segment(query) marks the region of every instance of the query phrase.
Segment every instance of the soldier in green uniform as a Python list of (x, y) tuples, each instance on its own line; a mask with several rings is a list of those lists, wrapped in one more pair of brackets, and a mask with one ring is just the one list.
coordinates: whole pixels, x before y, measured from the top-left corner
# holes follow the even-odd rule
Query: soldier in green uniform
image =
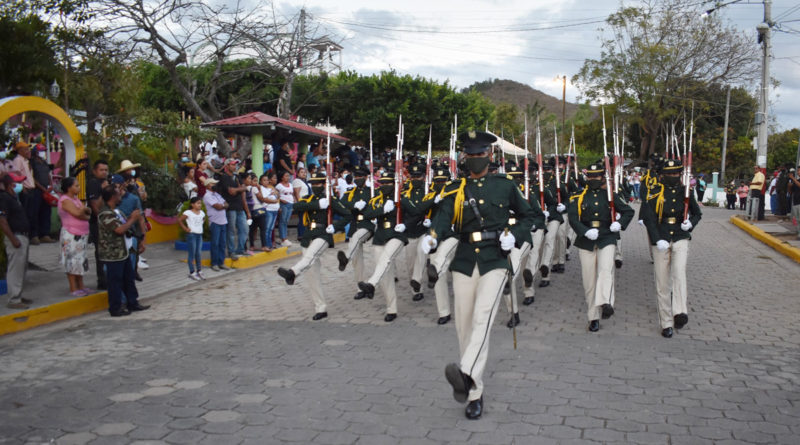
[(701, 219), (701, 211), (696, 201), (693, 190), (689, 190), (688, 215), (684, 215), (685, 207), (685, 186), (681, 184), (682, 164), (681, 160), (668, 160), (662, 168), (661, 184), (651, 189), (646, 200), (642, 204), (641, 215), (649, 237), (653, 258), (658, 312), (663, 337), (670, 338), (673, 334), (673, 327), (680, 329), (688, 322), (686, 270), (691, 232)]
[[(549, 203), (551, 209), (555, 210), (555, 201), (550, 199), (547, 189), (540, 196), (538, 185), (538, 163), (532, 161), (529, 166), (529, 172), (531, 192), (528, 195), (528, 200), (535, 213), (539, 213), (544, 217), (531, 228), (532, 246), (527, 259), (525, 262), (526, 265), (522, 272), (524, 285), (523, 292), (523, 305), (529, 305), (533, 303), (535, 298), (535, 289), (533, 285), (535, 274), (539, 271), (541, 264), (541, 258), (543, 251), (546, 221), (550, 214), (547, 208)], [(543, 195), (544, 196), (545, 206), (544, 210), (541, 205)]]
[(569, 176), (566, 170), (566, 158), (560, 155), (550, 159), (554, 162), (558, 161), (559, 166), (558, 171), (560, 178), (561, 207), (557, 205), (557, 209), (564, 220), (560, 225), (555, 240), (555, 246), (554, 250), (552, 271), (558, 273), (564, 273), (568, 247), (567, 242), (567, 234), (569, 225), (566, 217), (567, 205), (570, 196), (574, 194), (576, 190), (570, 185)]
[(589, 321), (589, 331), (596, 332), (600, 329), (599, 320), (602, 312), (603, 319), (613, 315), (614, 284), (614, 261), (615, 247), (620, 231), (627, 227), (635, 213), (623, 200), (620, 194), (613, 194), (614, 206), (616, 215), (612, 215), (612, 210), (609, 204), (608, 191), (604, 178), (605, 170), (602, 163), (596, 163), (587, 167), (586, 174), (587, 187), (582, 192), (571, 197), (568, 213), (570, 224), (577, 235), (575, 245), (579, 253), (584, 291), (587, 305), (587, 317)]
[(386, 170), (381, 177), (379, 193), (370, 201), (364, 211), (365, 219), (377, 219), (377, 226), (372, 240), (373, 248), (373, 259), (375, 263), (375, 270), (367, 280), (358, 283), (359, 289), (364, 293), (366, 297), (371, 299), (374, 294), (375, 286), (380, 284), (386, 298), (387, 308), (384, 320), (389, 323), (397, 318), (397, 299), (395, 282), (396, 268), (394, 262), (404, 246), (408, 244), (408, 239), (405, 233), (406, 228), (404, 223), (397, 224), (397, 209), (393, 199), (394, 193), (394, 171)]
[[(469, 401), (465, 411), (467, 418), (477, 420), (483, 413), (483, 375), (488, 355), (489, 337), (505, 282), (510, 272), (509, 254), (516, 244), (515, 236), (508, 229), (508, 221), (513, 210), (516, 223), (523, 227), (531, 227), (534, 222), (533, 212), (515, 184), (505, 176), (488, 174), (491, 144), (497, 140), (491, 133), (469, 132), (463, 140), (469, 177), (460, 180), (458, 191), (444, 199), (433, 223), (433, 233), (443, 233), (452, 228), (460, 239), (451, 266), (455, 299), (454, 312), (460, 350), (460, 362), (446, 365), (445, 376), (452, 386), (454, 398), (461, 403)], [(435, 246), (437, 240), (429, 233), (422, 241)]]
[[(652, 154), (649, 159), (647, 168), (645, 173), (641, 179), (640, 192), (641, 202), (644, 203), (652, 190), (659, 186), (658, 181), (658, 175), (665, 159), (659, 155), (655, 154)], [(637, 220), (640, 225), (644, 226), (644, 222), (642, 218), (642, 207), (640, 206)], [(648, 249), (651, 264), (654, 262), (652, 253), (652, 249)]]
[(541, 279), (539, 287), (547, 287), (550, 283), (550, 273), (552, 269), (556, 245), (556, 240), (560, 226), (564, 223), (563, 213), (566, 209), (566, 203), (569, 198), (564, 196), (565, 190), (562, 190), (561, 201), (559, 201), (559, 195), (556, 189), (556, 181), (553, 173), (554, 167), (554, 163), (550, 161), (543, 166), (544, 176), (544, 184), (545, 202), (548, 207), (548, 215), (546, 221), (546, 230), (539, 270), (541, 275)]
[[(429, 211), (434, 204), (434, 199), (424, 200), (429, 191), (425, 189), (424, 179), (425, 171), (424, 165), (414, 164), (408, 167), (410, 179), (407, 183), (403, 191), (401, 200), (403, 221), (406, 227), (406, 234), (409, 240), (409, 244), (406, 248), (407, 256), (407, 262), (411, 273), (410, 284), (414, 293), (412, 301), (421, 301), (425, 296), (421, 291), (421, 284), (425, 270), (426, 254), (418, 248), (421, 237), (427, 232), (427, 228), (423, 224)], [(431, 220), (427, 220), (428, 228)]]
[[(356, 168), (353, 172), (356, 187), (345, 193), (341, 203), (350, 211), (350, 225), (348, 234), (349, 242), (346, 251), (338, 251), (337, 256), (339, 263), (339, 270), (344, 271), (349, 262), (352, 260), (356, 283), (363, 281), (367, 278), (364, 271), (364, 243), (372, 237), (375, 227), (371, 219), (364, 217), (364, 210), (372, 197), (370, 186), (365, 182), (370, 173), (362, 168)], [(354, 298), (357, 300), (366, 297), (363, 291), (359, 291)]]
[(306, 271), (311, 269), (310, 281), (309, 283), (312, 299), (315, 305), (315, 315), (311, 318), (315, 321), (327, 317), (326, 302), (320, 280), (320, 258), (326, 248), (332, 248), (334, 244), (332, 234), (337, 230), (343, 230), (348, 221), (344, 219), (340, 219), (328, 225), (328, 206), (338, 215), (350, 215), (340, 201), (332, 196), (330, 200), (326, 198), (325, 190), (327, 179), (322, 173), (315, 173), (309, 180), (311, 187), (311, 194), (294, 204), (293, 210), (300, 214), (303, 222), (307, 229), (300, 240), (303, 251), (301, 258), (298, 263), (288, 269), (280, 267), (277, 272), (290, 285), (294, 284), (295, 279)]

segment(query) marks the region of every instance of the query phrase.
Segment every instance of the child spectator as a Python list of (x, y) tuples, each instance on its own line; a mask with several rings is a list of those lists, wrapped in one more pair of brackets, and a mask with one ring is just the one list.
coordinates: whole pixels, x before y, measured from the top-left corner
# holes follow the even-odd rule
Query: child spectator
[(205, 219), (205, 212), (201, 211), (203, 202), (199, 197), (195, 196), (190, 199), (190, 208), (183, 212), (178, 221), (182, 229), (187, 232), (186, 239), (188, 247), (188, 256), (189, 278), (198, 281), (206, 279), (202, 271), (202, 259), (203, 227)]
[(273, 237), (274, 230), (280, 208), (280, 195), (278, 191), (275, 187), (277, 184), (277, 176), (273, 171), (261, 176), (262, 189), (261, 187), (262, 196), (266, 199), (266, 216), (265, 231), (267, 238), (267, 245), (270, 250), (274, 248)]

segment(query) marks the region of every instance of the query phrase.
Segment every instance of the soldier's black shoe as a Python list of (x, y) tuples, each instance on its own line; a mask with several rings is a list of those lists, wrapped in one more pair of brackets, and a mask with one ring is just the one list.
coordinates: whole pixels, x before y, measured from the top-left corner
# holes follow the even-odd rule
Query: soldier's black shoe
[(414, 280), (412, 280), (411, 279), (410, 284), (414, 293), (419, 293), (420, 289), (421, 289), (421, 285), (418, 281)]
[(512, 328), (520, 324), (520, 320), (519, 313), (514, 313), (511, 317), (507, 325), (508, 328)]
[(591, 321), (590, 321), (588, 329), (591, 332), (597, 332), (600, 328), (599, 320), (593, 320)]
[(554, 266), (552, 270), (556, 273), (564, 273), (565, 269), (564, 265), (562, 264), (558, 264)]
[(424, 298), (424, 294), (422, 293), (416, 293), (412, 298), (413, 301), (420, 301)]
[(390, 313), (385, 315), (384, 320), (386, 322), (390, 322), (394, 321), (397, 317), (397, 314), (394, 314)]
[(525, 297), (522, 303), (527, 306), (533, 304), (534, 302), (534, 297)]
[(328, 316), (327, 312), (320, 312), (313, 315), (312, 320), (317, 321), (321, 319), (325, 318)]
[(543, 280), (539, 282), (539, 287), (542, 288), (546, 287), (550, 285), (550, 281), (548, 280)]
[(355, 300), (359, 300), (364, 298), (367, 296), (363, 291), (359, 291), (354, 297)]
[(433, 265), (429, 264), (427, 266), (428, 284), (428, 288), (434, 288), (436, 283), (438, 280), (438, 273), (436, 269)]
[(346, 256), (346, 254), (342, 251), (338, 251), (337, 256), (339, 263), (338, 267), (339, 271), (344, 271), (349, 261)]
[(684, 327), (688, 322), (688, 315), (684, 313), (682, 313), (674, 316), (674, 321), (675, 327), (676, 329), (680, 329)]
[(524, 271), (523, 269), (523, 274), (524, 286), (527, 288), (533, 287), (532, 286), (534, 278), (533, 274), (529, 269), (525, 269)]
[(672, 327), (668, 327), (668, 328), (663, 329), (661, 335), (665, 338), (672, 338), (674, 332)]
[(438, 317), (437, 324), (442, 325), (446, 324), (447, 323), (451, 320), (451, 316), (450, 315), (446, 315), (448, 316), (444, 316), (439, 318)]
[(615, 260), (615, 267), (618, 269), (622, 268), (623, 262), (622, 260)]
[(466, 402), (469, 391), (473, 385), (472, 379), (461, 371), (457, 363), (449, 363), (445, 369), (445, 375), (448, 382), (453, 388), (453, 395), (455, 400), (461, 403)]
[(363, 292), (367, 298), (371, 298), (370, 295), (373, 294), (375, 289), (373, 285), (367, 282), (358, 282), (358, 285), (359, 289)]
[(467, 419), (474, 420), (478, 419), (482, 416), (483, 403), (482, 396), (478, 400), (470, 401), (465, 410), (465, 414)]
[(289, 285), (293, 285), (296, 276), (293, 270), (280, 267), (278, 270), (278, 274), (283, 278), (284, 278), (287, 284)]
[(610, 304), (603, 304), (602, 307), (602, 317), (603, 319), (607, 319), (611, 317), (614, 313), (614, 309), (613, 308)]
[(544, 265), (542, 265), (539, 270), (542, 277), (542, 278), (546, 278), (549, 274), (549, 270), (548, 266)]

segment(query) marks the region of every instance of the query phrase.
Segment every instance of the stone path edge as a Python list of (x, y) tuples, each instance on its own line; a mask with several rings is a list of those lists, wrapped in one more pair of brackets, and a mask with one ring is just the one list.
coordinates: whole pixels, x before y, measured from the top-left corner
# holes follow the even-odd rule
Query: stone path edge
[(749, 223), (742, 218), (736, 215), (730, 217), (731, 223), (740, 228), (754, 238), (769, 246), (785, 256), (799, 263), (800, 263), (800, 249), (792, 246), (789, 244), (771, 235), (754, 225)]

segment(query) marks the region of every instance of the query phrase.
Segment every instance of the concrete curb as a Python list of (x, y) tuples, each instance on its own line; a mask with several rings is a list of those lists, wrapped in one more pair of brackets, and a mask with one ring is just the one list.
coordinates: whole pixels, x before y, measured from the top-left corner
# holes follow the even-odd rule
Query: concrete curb
[(777, 238), (771, 235), (754, 225), (737, 216), (731, 216), (730, 219), (731, 223), (737, 226), (746, 232), (754, 238), (769, 246), (780, 253), (799, 263), (800, 263), (800, 248), (794, 247), (788, 243)]

